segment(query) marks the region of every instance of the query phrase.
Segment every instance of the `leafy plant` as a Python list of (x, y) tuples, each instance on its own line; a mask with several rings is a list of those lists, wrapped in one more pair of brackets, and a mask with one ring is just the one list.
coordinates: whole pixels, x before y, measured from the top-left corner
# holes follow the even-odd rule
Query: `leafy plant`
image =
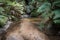
[(3, 27), (6, 23), (8, 19), (8, 17), (1, 15), (0, 16), (0, 27)]
[(49, 12), (50, 10), (51, 4), (47, 2), (46, 3), (42, 3), (44, 4), (42, 5), (34, 10), (35, 11), (32, 11), (31, 15), (35, 17), (36, 15), (36, 17), (41, 14), (43, 15)]
[(4, 8), (0, 7), (0, 14), (3, 14), (4, 10), (5, 12)]
[(45, 3), (38, 8), (37, 11), (39, 13), (46, 12), (50, 10), (51, 6), (51, 4), (47, 2)]
[(60, 9), (56, 10), (55, 9), (53, 13), (55, 14), (55, 15), (53, 19), (55, 23), (60, 23)]

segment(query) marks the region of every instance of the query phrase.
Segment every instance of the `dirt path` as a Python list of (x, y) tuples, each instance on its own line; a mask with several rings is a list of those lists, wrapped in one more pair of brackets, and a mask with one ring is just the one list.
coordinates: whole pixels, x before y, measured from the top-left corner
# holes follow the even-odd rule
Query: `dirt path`
[[(4, 37), (6, 37), (1, 40), (6, 40), (4, 39), (9, 40), (49, 40), (47, 36), (41, 32), (36, 28), (35, 29), (35, 24), (34, 26), (32, 20), (31, 22), (32, 18), (31, 20), (29, 19), (22, 19), (21, 22), (18, 22), (13, 24), (8, 28), (6, 33)], [(35, 21), (36, 21), (36, 20), (35, 19)]]
[[(4, 37), (6, 38), (6, 40), (48, 40), (48, 38), (46, 35), (39, 31), (36, 25), (39, 24), (39, 23), (41, 19), (39, 18), (31, 18), (29, 19), (23, 19), (20, 21), (16, 23), (12, 24), (11, 25), (7, 30), (6, 32), (7, 32)], [(53, 40), (60, 40), (60, 37), (58, 36), (49, 36), (50, 39)], [(4, 38), (2, 39), (5, 40)]]

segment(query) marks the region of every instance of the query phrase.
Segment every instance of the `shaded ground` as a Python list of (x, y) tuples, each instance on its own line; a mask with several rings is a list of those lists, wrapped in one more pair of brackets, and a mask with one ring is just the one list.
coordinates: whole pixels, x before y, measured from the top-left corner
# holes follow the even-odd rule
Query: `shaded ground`
[[(39, 18), (33, 18), (31, 19), (32, 23), (33, 23), (38, 26), (40, 26), (36, 24), (40, 24), (39, 23), (41, 19)], [(51, 38), (49, 39), (52, 40), (60, 40), (60, 36), (53, 36), (51, 35), (47, 37)]]
[[(41, 19), (40, 18), (30, 18), (31, 22), (35, 25), (38, 26), (37, 24), (39, 24), (39, 23)], [(48, 36), (50, 38), (50, 40), (60, 40), (60, 36)], [(19, 28), (12, 28), (11, 26), (9, 30), (12, 30), (13, 29), (14, 30)], [(14, 26), (16, 25), (16, 27), (19, 26), (17, 24), (20, 24), (18, 23), (13, 25)], [(11, 28), (12, 28), (12, 29)], [(1, 40), (1, 39), (0, 39)]]
[(60, 40), (60, 36), (49, 36), (50, 40)]

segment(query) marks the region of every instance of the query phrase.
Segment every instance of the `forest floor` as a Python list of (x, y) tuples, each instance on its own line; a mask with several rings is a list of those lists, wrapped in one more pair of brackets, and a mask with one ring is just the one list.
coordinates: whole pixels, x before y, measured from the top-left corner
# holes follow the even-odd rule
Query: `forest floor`
[[(60, 40), (60, 36), (58, 35), (54, 35), (56, 36), (49, 35), (48, 38), (49, 36), (50, 40)], [(39, 24), (39, 23), (41, 19), (39, 18), (35, 18), (33, 19), (32, 17), (31, 21), (35, 24)]]
[[(35, 24), (35, 25), (38, 24), (39, 24), (39, 23), (41, 19), (39, 18), (31, 18), (31, 20), (30, 18), (31, 22)], [(60, 40), (60, 36), (47, 36), (51, 39), (49, 40)], [(37, 25), (37, 26), (38, 26), (39, 25)], [(10, 30), (11, 30), (11, 29), (10, 28)]]
[(50, 40), (60, 40), (60, 36), (49, 36)]

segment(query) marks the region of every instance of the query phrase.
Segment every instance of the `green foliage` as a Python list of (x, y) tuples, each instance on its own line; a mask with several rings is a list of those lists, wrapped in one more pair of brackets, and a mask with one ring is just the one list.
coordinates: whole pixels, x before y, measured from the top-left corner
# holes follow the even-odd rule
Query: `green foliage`
[(37, 10), (33, 10), (31, 14), (32, 17), (36, 17), (40, 14), (35, 11)]
[(8, 17), (1, 15), (0, 16), (0, 27), (4, 26), (6, 23), (8, 19)]
[(50, 10), (51, 4), (47, 2), (45, 3), (38, 8), (37, 12), (39, 13), (46, 12)]
[(23, 13), (24, 7), (24, 3), (22, 1), (21, 3), (17, 3), (14, 5), (16, 10), (19, 11), (22, 15), (24, 12)]
[(7, 5), (9, 5), (15, 9), (13, 10), (16, 10), (20, 13), (25, 13), (23, 12), (24, 8), (24, 2), (21, 2), (19, 3), (15, 1), (13, 2), (9, 1), (8, 0)]
[(53, 12), (55, 15), (53, 19), (55, 23), (60, 23), (60, 9), (56, 10), (53, 11)]
[(60, 24), (60, 20), (55, 20), (53, 21), (57, 24)]
[(0, 0), (0, 2), (5, 2), (7, 0)]
[(5, 12), (4, 8), (0, 7), (0, 14), (3, 14), (4, 10)]
[[(54, 27), (52, 28), (52, 24), (54, 26), (53, 24), (57, 25), (57, 24), (59, 24), (58, 26), (60, 25), (60, 9), (59, 8), (60, 8), (60, 0), (55, 0), (53, 1), (53, 0), (50, 1), (50, 0), (48, 0), (50, 3), (48, 3), (46, 2), (46, 3), (44, 3), (40, 6), (37, 11), (38, 13), (42, 14), (40, 15), (42, 17), (42, 21), (40, 22), (40, 26), (39, 26), (41, 30), (46, 31), (46, 33), (48, 33), (48, 34), (53, 34), (52, 32), (53, 32)], [(52, 32), (51, 32), (51, 28), (52, 28)], [(58, 7), (59, 7), (59, 8)], [(52, 9), (53, 9), (53, 10)], [(57, 26), (56, 26), (57, 27)], [(56, 29), (57, 29), (57, 28)], [(55, 31), (55, 30), (54, 31)]]
[[(17, 14), (24, 13), (23, 11), (24, 9), (24, 0), (23, 2), (19, 2), (19, 3), (15, 0), (0, 0), (1, 3), (5, 3), (5, 6), (1, 7), (0, 8), (0, 26), (4, 26), (6, 23), (8, 19), (8, 17), (12, 19), (10, 20), (17, 21), (21, 18), (18, 19), (18, 17), (17, 18), (16, 15), (18, 16), (19, 15)], [(10, 13), (12, 9), (12, 7), (15, 13)], [(15, 16), (14, 16), (14, 15), (15, 15)]]
[[(43, 14), (43, 15), (47, 13), (50, 11), (51, 4), (47, 2), (42, 5), (39, 8), (37, 8), (36, 9), (32, 11), (31, 15), (35, 17), (37, 17), (39, 14)], [(44, 13), (44, 14), (43, 13)]]
[(60, 0), (58, 0), (54, 2), (53, 5), (60, 7)]

